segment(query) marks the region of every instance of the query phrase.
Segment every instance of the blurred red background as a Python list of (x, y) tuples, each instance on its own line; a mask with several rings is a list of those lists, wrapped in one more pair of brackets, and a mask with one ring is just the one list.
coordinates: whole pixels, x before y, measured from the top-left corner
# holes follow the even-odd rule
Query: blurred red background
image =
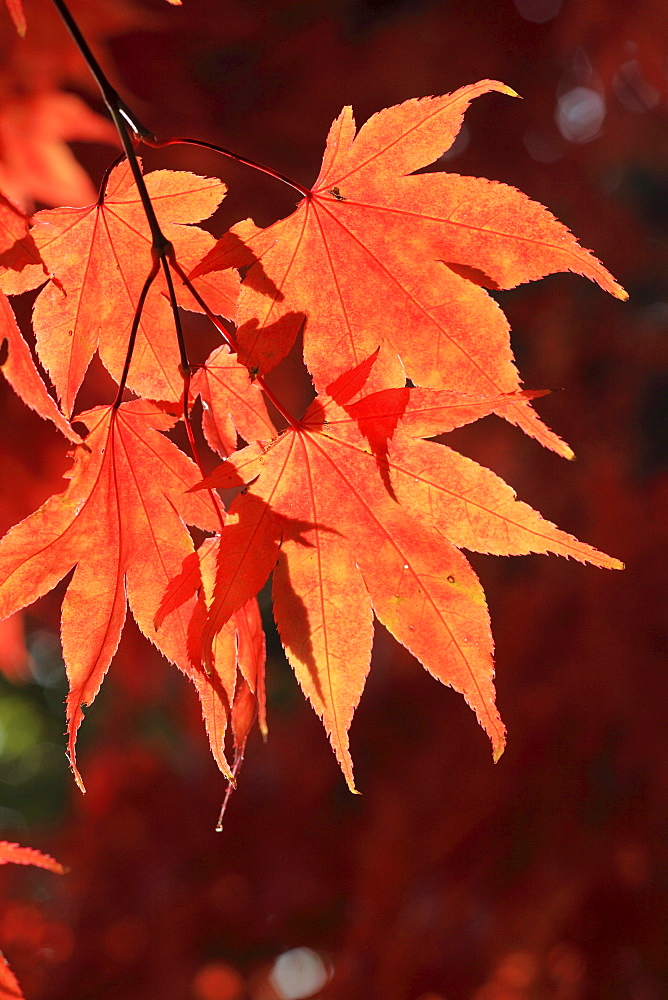
[[(221, 0), (185, 0), (181, 9), (153, 0), (71, 4), (106, 68), (140, 118), (160, 136), (184, 134), (215, 141), (309, 183), (317, 174), (327, 129), (344, 104), (352, 103), (358, 120), (410, 97), (443, 93), (485, 77), (499, 78), (522, 94), (522, 102), (490, 94), (471, 107), (463, 134), (436, 168), (500, 179), (544, 202), (631, 292), (624, 305), (573, 275), (558, 275), (498, 297), (513, 326), (513, 344), (526, 386), (559, 390), (537, 403), (542, 416), (576, 449), (577, 462), (566, 463), (493, 416), (452, 436), (454, 444), (507, 479), (524, 499), (562, 527), (627, 562), (619, 575), (548, 557), (473, 559), (488, 594), (497, 645), (497, 698), (509, 731), (508, 750), (494, 766), (487, 740), (460, 696), (440, 687), (379, 628), (370, 679), (351, 731), (359, 798), (349, 795), (319, 723), (298, 690), (274, 638), (269, 640), (269, 742), (254, 735), (220, 835), (213, 830), (225, 787), (208, 750), (194, 690), (128, 625), (106, 682), (81, 731), (80, 764), (89, 792), (79, 795), (64, 756), (64, 680), (58, 645), (59, 589), (0, 631), (0, 836), (47, 850), (72, 868), (65, 878), (27, 869), (0, 869), (0, 942), (30, 1000), (276, 1000), (312, 996), (340, 1000), (659, 1000), (668, 993), (668, 761), (666, 757), (666, 504), (668, 263), (668, 8), (657, 0)], [(57, 166), (72, 201), (95, 190), (67, 159), (65, 139), (96, 184), (113, 155), (104, 126), (80, 110), (104, 111), (77, 55), (46, 0), (27, 0), (28, 36), (21, 43), (1, 14), (0, 176), (37, 208), (67, 195), (43, 179)], [(63, 441), (2, 385), (0, 528), (32, 512), (59, 484), (67, 462)], [(146, 155), (146, 164), (220, 174), (231, 187), (214, 231), (249, 215), (262, 225), (292, 210), (294, 198), (272, 180), (201, 150), (177, 147)], [(274, 378), (295, 404), (305, 392), (290, 362)], [(76, 95), (71, 117), (54, 113), (54, 94)]]

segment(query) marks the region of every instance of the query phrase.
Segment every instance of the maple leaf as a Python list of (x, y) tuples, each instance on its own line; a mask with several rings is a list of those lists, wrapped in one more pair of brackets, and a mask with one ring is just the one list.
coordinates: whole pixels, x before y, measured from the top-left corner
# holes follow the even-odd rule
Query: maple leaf
[[(303, 690), (322, 719), (350, 788), (354, 788), (347, 733), (368, 672), (371, 653), (373, 613), (434, 676), (463, 694), (490, 737), (496, 759), (504, 748), (505, 730), (494, 703), (491, 630), (482, 587), (458, 546), (507, 553), (552, 551), (614, 569), (622, 564), (559, 530), (526, 505), (515, 500), (511, 489), (493, 474), (439, 444), (412, 439), (444, 432), (487, 413), (517, 405), (517, 399), (462, 397), (444, 390), (405, 389), (376, 392), (345, 409), (323, 394), (312, 403), (303, 420), (267, 445), (256, 443), (236, 453), (199, 485), (211, 488), (250, 484), (230, 506), (230, 517), (221, 534), (215, 592), (202, 633), (204, 656), (229, 618), (258, 589), (275, 566), (273, 581), (274, 616), (287, 654)], [(342, 404), (358, 386), (348, 372), (329, 388)], [(443, 458), (425, 468), (425, 449), (437, 449)], [(409, 481), (416, 486), (415, 496), (405, 503)]]
[[(37, 213), (31, 235), (53, 278), (36, 299), (33, 317), (39, 357), (49, 373), (65, 413), (70, 415), (77, 392), (96, 347), (111, 376), (120, 381), (127, 345), (139, 298), (152, 265), (150, 230), (129, 165), (125, 161), (110, 172), (103, 200), (84, 208), (63, 208)], [(147, 174), (145, 180), (163, 233), (173, 243), (180, 264), (188, 273), (214, 243), (213, 236), (191, 224), (208, 217), (217, 207), (225, 194), (223, 182), (189, 173), (160, 170)], [(179, 370), (180, 357), (164, 278), (160, 275), (151, 287), (144, 305), (127, 385), (139, 394), (154, 399), (178, 400), (184, 387)], [(196, 281), (198, 289), (214, 312), (228, 315), (234, 311), (237, 289), (237, 278), (227, 274), (223, 280), (212, 276)], [(175, 278), (180, 304), (189, 309), (201, 308)]]
[[(394, 351), (394, 367), (387, 372), (386, 386), (403, 386), (405, 373), (415, 384), (473, 393), (513, 392), (520, 382), (512, 360), (507, 319), (483, 286), (505, 289), (556, 271), (574, 271), (591, 278), (619, 298), (627, 295), (600, 263), (547, 210), (510, 186), (482, 179), (440, 173), (412, 174), (440, 157), (452, 145), (471, 99), (492, 90), (514, 95), (513, 91), (496, 81), (482, 81), (449, 95), (411, 100), (375, 114), (356, 134), (351, 108), (345, 108), (331, 128), (319, 178), (292, 215), (262, 230), (248, 220), (231, 229), (193, 272), (197, 274), (231, 266), (250, 266), (243, 280), (237, 315), (240, 358), (254, 371), (267, 372), (287, 353), (304, 319), (304, 358), (319, 390), (367, 356), (386, 339)], [(504, 410), (504, 416), (546, 445), (571, 458), (571, 450), (542, 423), (525, 399)]]
[(177, 575), (193, 546), (185, 522), (213, 531), (220, 525), (210, 496), (184, 493), (199, 477), (196, 465), (160, 432), (172, 428), (176, 419), (148, 402), (136, 401), (115, 408), (98, 408), (77, 417), (90, 429), (85, 443), (76, 449), (68, 487), (7, 533), (0, 543), (0, 617), (5, 617), (51, 590), (73, 567), (77, 566), (64, 598), (62, 613), (62, 645), (70, 687), (67, 706), (70, 759), (77, 781), (81, 785), (75, 759), (76, 732), (83, 717), (82, 707), (94, 700), (119, 642), (128, 602), (141, 631), (173, 662), (191, 676), (186, 630), (195, 604), (191, 601), (168, 616), (158, 633), (153, 622), (168, 582)]

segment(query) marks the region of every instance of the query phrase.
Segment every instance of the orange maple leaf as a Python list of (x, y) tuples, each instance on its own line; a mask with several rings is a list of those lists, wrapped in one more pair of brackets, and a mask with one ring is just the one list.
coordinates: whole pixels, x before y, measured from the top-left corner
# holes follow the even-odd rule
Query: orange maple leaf
[[(471, 99), (492, 90), (515, 94), (500, 82), (483, 81), (446, 96), (411, 100), (375, 114), (356, 134), (351, 108), (345, 108), (330, 130), (322, 168), (312, 189), (291, 216), (261, 230), (248, 220), (234, 227), (196, 268), (195, 275), (230, 266), (250, 265), (242, 285), (237, 316), (240, 357), (254, 371), (267, 372), (287, 353), (304, 319), (304, 358), (319, 390), (367, 356), (385, 339), (393, 348), (394, 364), (387, 372), (386, 386), (403, 386), (405, 373), (415, 384), (474, 393), (513, 392), (520, 384), (512, 359), (507, 320), (483, 286), (505, 289), (556, 271), (574, 271), (589, 277), (620, 298), (626, 294), (609, 273), (547, 210), (510, 186), (482, 179), (436, 173), (412, 174), (435, 160), (453, 143)], [(503, 415), (549, 447), (571, 458), (572, 450), (542, 423), (526, 400), (516, 402)]]
[[(527, 505), (497, 475), (430, 439), (494, 411), (566, 457), (572, 452), (537, 416), (514, 368), (506, 319), (489, 292), (560, 271), (578, 271), (622, 299), (625, 291), (548, 211), (509, 186), (482, 179), (416, 172), (437, 159), (455, 138), (470, 100), (488, 91), (514, 93), (495, 81), (484, 81), (448, 96), (410, 101), (374, 115), (357, 134), (349, 107), (332, 125), (319, 178), (291, 216), (263, 230), (246, 220), (217, 242), (195, 224), (212, 215), (225, 193), (223, 182), (183, 172), (153, 171), (144, 180), (159, 225), (180, 263), (174, 283), (180, 307), (207, 312), (230, 345), (235, 341), (214, 315), (237, 316), (240, 363), (227, 347), (216, 348), (190, 381), (192, 398), (201, 397), (205, 439), (227, 461), (202, 483), (196, 465), (167, 438), (189, 366), (177, 343), (166, 280), (158, 266), (145, 204), (135, 184), (139, 162), (123, 162), (111, 170), (94, 205), (40, 212), (29, 232), (0, 199), (0, 286), (11, 295), (49, 281), (35, 302), (33, 315), (38, 356), (50, 374), (65, 416), (70, 415), (95, 349), (113, 377), (145, 400), (89, 410), (80, 417), (90, 433), (81, 443), (47, 392), (5, 298), (0, 298), (0, 330), (10, 349), (4, 372), (23, 399), (78, 443), (69, 485), (0, 541), (0, 615), (9, 615), (45, 593), (74, 568), (62, 609), (62, 642), (70, 688), (67, 703), (69, 753), (76, 779), (75, 742), (84, 707), (94, 700), (119, 642), (128, 602), (142, 632), (191, 678), (198, 692), (214, 758), (232, 783), (254, 717), (266, 731), (264, 685), (265, 648), (255, 595), (273, 572), (274, 615), (287, 655), (309, 700), (322, 719), (350, 788), (355, 789), (347, 734), (369, 670), (375, 615), (434, 676), (463, 694), (491, 739), (495, 760), (503, 751), (506, 733), (495, 704), (490, 623), (482, 589), (461, 548), (508, 555), (550, 551), (612, 569), (622, 565), (557, 528)], [(285, 356), (303, 326), (305, 360), (320, 394), (297, 423), (260, 378)], [(211, 488), (242, 488), (224, 518)], [(277, 436), (262, 390), (290, 425)], [(219, 534), (195, 548), (186, 524)], [(224, 751), (230, 728), (236, 757), (231, 769)], [(239, 297), (239, 280), (232, 267), (245, 268)], [(236, 451), (238, 434), (249, 444)]]
[[(288, 657), (304, 691), (322, 719), (350, 787), (354, 788), (347, 733), (370, 666), (373, 614), (438, 678), (463, 694), (490, 737), (496, 759), (503, 750), (506, 733), (494, 704), (492, 640), (483, 590), (459, 547), (502, 553), (554, 552), (615, 569), (622, 564), (556, 528), (525, 504), (497, 476), (441, 445), (416, 439), (441, 433), (492, 411), (517, 406), (518, 397), (466, 398), (444, 390), (403, 389), (373, 393), (346, 409), (324, 394), (313, 402), (302, 421), (267, 445), (253, 444), (233, 455), (201, 485), (221, 487), (250, 483), (230, 507), (230, 517), (221, 534), (215, 592), (202, 633), (204, 656), (231, 615), (261, 586), (275, 565), (273, 583), (274, 615)], [(358, 387), (348, 373), (328, 388), (341, 402)]]
[[(81, 209), (61, 208), (37, 213), (32, 231), (35, 244), (54, 279), (42, 290), (35, 304), (33, 317), (39, 357), (49, 373), (65, 413), (70, 415), (77, 392), (96, 347), (111, 376), (119, 381), (124, 365), (128, 339), (141, 292), (152, 265), (150, 229), (129, 166), (125, 161), (111, 172), (102, 201)], [(212, 235), (191, 224), (208, 217), (218, 206), (226, 190), (223, 182), (189, 173), (159, 170), (150, 173), (144, 178), (163, 232), (173, 244), (180, 264), (188, 273), (214, 243)], [(179, 353), (164, 278), (161, 274), (152, 285), (144, 305), (127, 386), (146, 398), (178, 400), (184, 387), (179, 370)], [(198, 278), (196, 286), (214, 312), (227, 315), (234, 311), (237, 289), (236, 276)], [(197, 311), (200, 307), (177, 280), (178, 304)]]
[(200, 478), (195, 464), (161, 433), (172, 428), (176, 419), (148, 402), (136, 401), (117, 408), (98, 408), (77, 417), (90, 429), (85, 443), (77, 448), (69, 484), (62, 494), (51, 497), (40, 509), (10, 530), (0, 543), (0, 616), (5, 617), (51, 590), (73, 567), (77, 566), (64, 599), (62, 613), (62, 645), (70, 687), (67, 704), (70, 759), (77, 781), (81, 784), (75, 761), (75, 735), (83, 717), (82, 707), (93, 702), (118, 644), (128, 603), (141, 630), (166, 657), (192, 676), (187, 647), (187, 628), (195, 601), (169, 615), (158, 633), (153, 623), (165, 589), (193, 548), (185, 522), (213, 531), (220, 525), (210, 497), (184, 492)]

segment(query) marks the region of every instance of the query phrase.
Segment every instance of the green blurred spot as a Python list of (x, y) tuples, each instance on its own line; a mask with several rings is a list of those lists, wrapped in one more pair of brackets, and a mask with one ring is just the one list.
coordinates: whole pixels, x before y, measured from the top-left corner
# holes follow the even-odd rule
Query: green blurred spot
[(0, 762), (5, 763), (20, 757), (40, 743), (44, 737), (44, 728), (40, 713), (35, 705), (19, 695), (5, 694), (0, 699)]

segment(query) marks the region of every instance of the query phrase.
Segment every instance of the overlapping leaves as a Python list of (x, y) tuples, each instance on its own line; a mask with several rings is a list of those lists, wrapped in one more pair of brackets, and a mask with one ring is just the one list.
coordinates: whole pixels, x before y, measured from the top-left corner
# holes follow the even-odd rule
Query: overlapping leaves
[[(4, 372), (24, 399), (77, 443), (69, 485), (0, 541), (0, 613), (7, 615), (44, 594), (74, 568), (63, 606), (62, 638), (70, 686), (68, 705), (70, 758), (84, 707), (95, 697), (118, 643), (128, 604), (143, 633), (191, 678), (198, 691), (214, 756), (225, 775), (233, 777), (224, 749), (229, 726), (238, 755), (257, 714), (264, 729), (264, 642), (255, 596), (273, 572), (273, 607), (279, 634), (300, 684), (324, 723), (349, 785), (354, 786), (347, 734), (369, 670), (375, 616), (435, 677), (464, 694), (500, 755), (506, 734), (494, 702), (491, 630), (482, 588), (461, 549), (501, 554), (552, 552), (613, 569), (621, 564), (561, 531), (525, 504), (494, 473), (430, 439), (494, 411), (566, 456), (571, 451), (538, 417), (513, 365), (506, 319), (489, 292), (566, 269), (588, 276), (619, 297), (625, 294), (611, 276), (548, 211), (505, 184), (438, 173), (413, 174), (439, 157), (454, 140), (470, 100), (489, 90), (512, 93), (501, 84), (486, 81), (444, 97), (411, 101), (377, 114), (356, 134), (350, 108), (332, 126), (320, 176), (291, 217), (263, 230), (245, 221), (218, 241), (195, 225), (212, 214), (225, 192), (221, 182), (182, 172), (155, 171), (146, 176), (148, 194), (187, 280), (174, 276), (179, 305), (237, 318), (238, 358), (222, 344), (192, 378), (187, 401), (167, 284), (158, 277), (139, 307), (154, 257), (145, 210), (127, 162), (113, 169), (95, 206), (39, 212), (29, 233), (10, 205), (0, 204), (0, 226), (6, 223), (5, 288), (11, 294), (45, 283), (33, 309), (37, 354), (53, 380), (63, 413), (48, 393), (5, 299), (0, 312), (10, 353)], [(296, 420), (268, 390), (262, 377), (290, 350), (300, 329), (304, 330), (304, 356), (318, 394), (302, 420)], [(95, 349), (113, 377), (140, 398), (91, 410), (77, 418), (88, 428), (84, 443), (66, 422)], [(202, 483), (197, 466), (166, 435), (199, 397), (206, 441), (226, 461)], [(238, 491), (225, 515), (214, 492), (218, 487)], [(211, 534), (196, 552), (187, 524)], [(289, 427), (279, 435), (268, 399), (281, 411)], [(130, 331), (138, 323), (138, 336), (123, 383)]]
[(47, 592), (76, 566), (63, 603), (62, 640), (70, 685), (68, 700), (69, 749), (73, 768), (76, 732), (83, 716), (82, 706), (92, 702), (118, 645), (128, 602), (141, 631), (156, 643), (166, 657), (188, 671), (187, 632), (189, 606), (174, 613), (157, 634), (153, 622), (164, 591), (193, 548), (185, 523), (215, 530), (218, 523), (209, 495), (194, 496), (185, 492), (199, 478), (195, 464), (159, 431), (168, 430), (176, 421), (151, 403), (139, 400), (116, 409), (100, 408), (78, 416), (89, 430), (85, 444), (76, 449), (69, 484), (63, 493), (49, 499), (43, 507), (11, 530), (2, 541), (2, 576), (0, 580), (0, 612), (4, 618)]
[[(143, 287), (152, 264), (151, 237), (140, 197), (126, 161), (113, 170), (105, 186), (103, 201), (82, 209), (61, 208), (38, 213), (32, 235), (39, 253), (54, 278), (40, 293), (33, 311), (38, 353), (54, 384), (65, 413), (70, 416), (76, 395), (96, 347), (113, 378), (119, 381), (124, 365), (129, 334)], [(165, 236), (173, 243), (181, 264), (188, 272), (214, 242), (210, 235), (192, 224), (210, 216), (224, 196), (225, 186), (218, 180), (181, 172), (154, 171), (144, 178)], [(142, 313), (128, 384), (138, 394), (155, 399), (179, 400), (183, 385), (179, 370), (179, 353), (164, 281), (159, 278), (149, 291)], [(225, 315), (233, 312), (236, 299), (236, 277), (229, 273), (214, 280), (200, 279), (198, 290), (206, 296), (212, 311)], [(199, 308), (189, 293), (182, 291), (179, 302), (187, 308)]]
[[(437, 678), (462, 692), (490, 736), (496, 757), (502, 752), (505, 736), (494, 702), (491, 632), (482, 588), (459, 547), (506, 555), (550, 551), (611, 568), (620, 564), (555, 527), (526, 505), (495, 475), (446, 447), (419, 439), (444, 432), (487, 413), (517, 405), (519, 398), (470, 398), (439, 390), (403, 389), (377, 392), (344, 409), (325, 394), (316, 399), (301, 422), (267, 446), (253, 444), (231, 456), (204, 484), (222, 487), (251, 483), (229, 508), (235, 523), (222, 529), (215, 596), (202, 637), (205, 657), (218, 630), (275, 567), (273, 587), (274, 615), (287, 655), (303, 688), (325, 725), (350, 786), (354, 785), (346, 735), (370, 665), (373, 613)], [(341, 398), (340, 385), (331, 388)]]

